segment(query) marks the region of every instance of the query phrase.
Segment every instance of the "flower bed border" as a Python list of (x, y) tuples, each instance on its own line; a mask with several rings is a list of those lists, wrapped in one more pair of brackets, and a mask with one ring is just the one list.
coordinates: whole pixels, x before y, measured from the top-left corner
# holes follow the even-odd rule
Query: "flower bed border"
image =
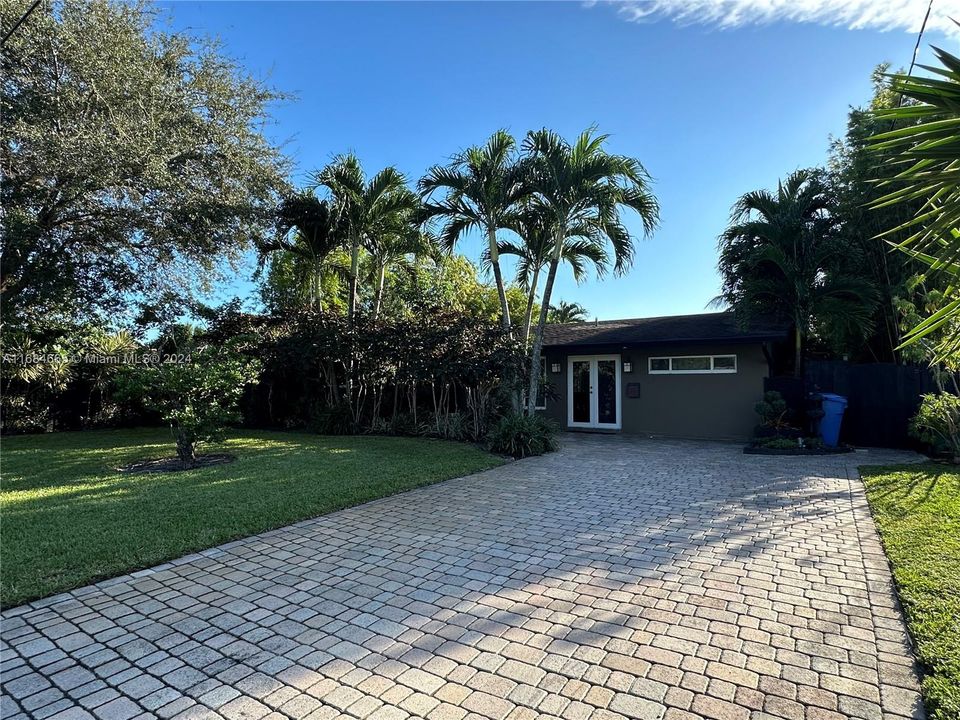
[(834, 455), (854, 452), (854, 448), (849, 446), (841, 446), (834, 448), (774, 448), (749, 445), (743, 448), (743, 454), (764, 455), (799, 456)]

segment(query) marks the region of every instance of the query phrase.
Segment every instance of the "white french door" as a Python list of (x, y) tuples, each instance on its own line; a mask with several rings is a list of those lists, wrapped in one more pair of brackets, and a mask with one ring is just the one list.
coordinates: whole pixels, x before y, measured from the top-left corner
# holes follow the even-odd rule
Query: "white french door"
[(567, 389), (568, 409), (568, 426), (574, 428), (621, 429), (621, 364), (619, 355), (596, 355), (592, 356), (568, 356), (568, 385)]

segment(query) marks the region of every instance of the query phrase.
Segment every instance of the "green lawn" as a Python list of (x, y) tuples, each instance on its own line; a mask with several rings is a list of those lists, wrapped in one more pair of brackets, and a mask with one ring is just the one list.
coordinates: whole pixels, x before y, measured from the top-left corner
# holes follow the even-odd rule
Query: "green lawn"
[(869, 502), (891, 565), (911, 633), (916, 643), (920, 661), (926, 674), (923, 690), (931, 720), (960, 719), (960, 468), (926, 462), (927, 464), (880, 468), (872, 467), (861, 468)]
[(377, 437), (327, 437), (300, 433), (238, 432), (213, 450), (232, 452), (239, 459), (226, 465), (176, 473), (135, 475), (117, 473), (115, 468), (135, 460), (175, 454), (169, 430), (162, 429), (61, 433), (3, 438), (0, 448), (0, 496), (2, 561), (0, 602), (6, 607), (175, 558), (208, 547), (408, 489), (486, 469), (503, 461), (470, 445), (419, 438)]

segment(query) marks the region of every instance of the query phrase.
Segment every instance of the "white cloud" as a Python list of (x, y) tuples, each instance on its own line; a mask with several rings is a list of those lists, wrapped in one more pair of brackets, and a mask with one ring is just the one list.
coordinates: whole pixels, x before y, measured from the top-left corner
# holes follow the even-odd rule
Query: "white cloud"
[[(645, 22), (666, 18), (685, 25), (710, 25), (726, 29), (777, 22), (794, 22), (846, 27), (852, 29), (897, 30), (918, 33), (930, 0), (622, 0), (615, 3), (621, 15), (630, 21)], [(960, 0), (934, 0), (933, 7), (927, 26), (928, 30), (940, 30), (954, 35), (958, 34), (958, 28), (950, 18), (960, 19)]]

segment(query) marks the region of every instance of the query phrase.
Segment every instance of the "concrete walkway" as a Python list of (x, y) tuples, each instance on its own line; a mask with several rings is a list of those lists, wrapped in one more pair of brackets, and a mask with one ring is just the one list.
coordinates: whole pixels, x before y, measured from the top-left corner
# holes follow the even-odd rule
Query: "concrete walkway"
[(647, 718), (740, 720), (922, 717), (912, 657), (883, 556), (856, 472), (856, 465), (908, 460), (911, 456), (886, 452), (812, 458), (743, 456), (734, 445), (629, 439), (615, 436), (571, 436), (560, 452), (366, 504), (2, 613), (2, 718), (71, 718), (374, 718)]

